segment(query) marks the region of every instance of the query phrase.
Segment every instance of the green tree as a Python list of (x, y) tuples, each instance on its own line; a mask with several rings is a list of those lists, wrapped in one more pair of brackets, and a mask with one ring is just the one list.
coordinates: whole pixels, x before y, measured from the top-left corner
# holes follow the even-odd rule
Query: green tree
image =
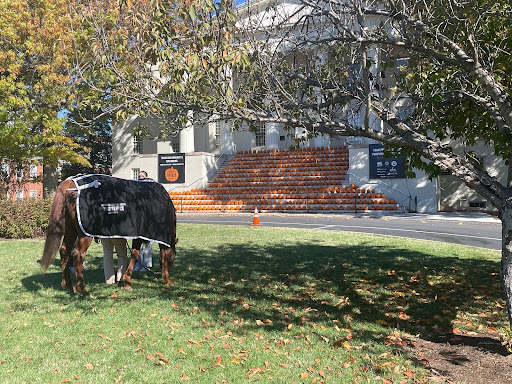
[(68, 10), (68, 1), (62, 0), (0, 0), (0, 157), (9, 163), (21, 164), (36, 158), (42, 158), (45, 165), (56, 165), (59, 159), (86, 164), (88, 160), (75, 150), (80, 146), (63, 134), (63, 120), (58, 113), (74, 101), (68, 87), (72, 82), (71, 72), (73, 52), (70, 16)]
[[(72, 138), (83, 147), (79, 150), (82, 156), (88, 159), (89, 164), (73, 163), (67, 162), (62, 165), (61, 176), (63, 179), (78, 174), (94, 173), (111, 174), (112, 160), (112, 156), (111, 119), (98, 119), (94, 117), (103, 114), (99, 111), (95, 113), (89, 113), (84, 116), (84, 111), (73, 111), (67, 116), (67, 120), (65, 128), (65, 134)], [(93, 124), (86, 124), (85, 121), (94, 121)], [(77, 121), (83, 121), (82, 125)]]

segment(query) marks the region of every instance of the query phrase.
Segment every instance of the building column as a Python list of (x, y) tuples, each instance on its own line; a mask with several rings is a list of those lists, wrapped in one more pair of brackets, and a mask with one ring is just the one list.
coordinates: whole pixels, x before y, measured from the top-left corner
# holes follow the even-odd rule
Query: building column
[(186, 125), (180, 132), (180, 152), (185, 153), (195, 152), (194, 133), (194, 126), (192, 122), (192, 111), (188, 112), (189, 118)]
[(275, 123), (266, 123), (265, 126), (265, 145), (266, 149), (275, 149), (275, 150), (279, 149), (279, 124)]
[[(301, 127), (296, 127), (295, 130), (295, 138), (297, 139), (301, 139), (307, 135), (306, 130), (305, 128)], [(301, 147), (308, 147), (309, 145), (309, 141), (302, 141), (304, 142), (300, 142), (299, 145)]]
[(310, 142), (312, 147), (328, 147), (329, 145), (329, 137), (326, 135), (322, 134), (318, 134), (317, 136), (313, 138)]
[[(369, 71), (373, 78), (373, 83), (370, 84), (371, 90), (372, 95), (378, 96), (379, 91), (377, 90), (378, 83), (381, 80), (380, 77), (379, 52), (377, 48), (373, 48), (368, 51), (367, 59), (371, 61)], [(372, 110), (369, 115), (369, 119), (368, 123), (370, 128), (378, 131), (382, 131), (383, 127), (383, 122)]]
[(226, 120), (220, 120), (220, 150), (221, 154), (235, 154), (236, 150), (236, 147), (234, 142), (233, 133), (231, 128), (231, 124)]

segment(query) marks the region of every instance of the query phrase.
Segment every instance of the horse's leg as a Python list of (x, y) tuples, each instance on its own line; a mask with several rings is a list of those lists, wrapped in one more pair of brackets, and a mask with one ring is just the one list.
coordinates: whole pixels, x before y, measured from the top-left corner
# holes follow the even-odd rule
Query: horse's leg
[(91, 244), (93, 239), (90, 237), (81, 236), (78, 239), (73, 250), (73, 263), (75, 271), (76, 283), (76, 291), (81, 294), (85, 297), (90, 297), (90, 295), (85, 288), (85, 285), (83, 273), (83, 263), (85, 259), (87, 249)]
[(160, 255), (161, 261), (162, 277), (164, 281), (167, 286), (173, 284), (169, 277), (169, 273), (173, 265), (175, 258), (175, 252), (173, 248), (167, 247), (160, 245)]
[(122, 279), (124, 288), (129, 290), (132, 289), (131, 279), (134, 266), (138, 259), (140, 251), (140, 248), (142, 244), (142, 239), (135, 239), (132, 241), (131, 256), (130, 261), (127, 268), (126, 272), (124, 274)]
[(60, 253), (62, 273), (62, 279), (61, 286), (65, 289), (71, 293), (74, 293), (74, 290), (70, 274), (69, 261), (71, 254), (73, 248), (76, 240), (76, 233), (69, 234), (71, 233), (66, 232), (60, 249)]

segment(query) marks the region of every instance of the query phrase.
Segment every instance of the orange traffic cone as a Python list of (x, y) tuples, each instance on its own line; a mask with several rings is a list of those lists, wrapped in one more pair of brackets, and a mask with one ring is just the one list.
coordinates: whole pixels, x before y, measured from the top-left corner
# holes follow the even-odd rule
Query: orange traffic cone
[(261, 225), (259, 219), (258, 214), (258, 210), (256, 207), (255, 209), (253, 223), (251, 225), (257, 226)]

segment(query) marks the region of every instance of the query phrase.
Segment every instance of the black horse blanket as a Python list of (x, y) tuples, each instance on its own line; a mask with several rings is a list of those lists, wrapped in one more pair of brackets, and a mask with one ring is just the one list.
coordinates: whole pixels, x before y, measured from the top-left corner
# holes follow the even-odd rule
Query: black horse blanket
[(129, 239), (140, 238), (146, 240), (151, 240), (169, 247), (172, 243), (171, 234), (173, 222), (175, 215), (174, 207), (170, 197), (162, 185), (150, 179), (142, 180), (128, 180), (105, 175), (94, 174), (77, 176), (72, 178), (78, 190), (76, 207), (78, 220), (81, 229), (87, 236), (104, 238), (113, 237), (119, 237)]

